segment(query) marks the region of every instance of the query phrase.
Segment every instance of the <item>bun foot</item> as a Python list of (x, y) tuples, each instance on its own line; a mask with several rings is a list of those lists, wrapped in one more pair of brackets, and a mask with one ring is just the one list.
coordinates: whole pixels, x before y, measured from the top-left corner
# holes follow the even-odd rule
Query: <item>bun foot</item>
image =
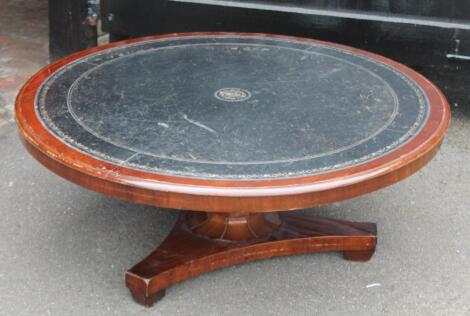
[(136, 292), (131, 289), (131, 294), (134, 300), (138, 303), (147, 307), (151, 307), (165, 296), (165, 289), (161, 290), (154, 294), (146, 296), (146, 295)]
[(373, 249), (362, 251), (344, 251), (343, 254), (344, 259), (351, 261), (365, 262), (370, 260), (372, 257), (375, 251), (375, 246)]

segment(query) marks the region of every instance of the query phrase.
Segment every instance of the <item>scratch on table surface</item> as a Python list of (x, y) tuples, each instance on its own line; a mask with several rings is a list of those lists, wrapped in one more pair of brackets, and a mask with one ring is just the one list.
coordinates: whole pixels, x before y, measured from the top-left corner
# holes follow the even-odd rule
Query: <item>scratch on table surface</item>
[(183, 119), (184, 119), (188, 122), (199, 127), (204, 129), (210, 132), (216, 134), (214, 135), (218, 135), (218, 133), (216, 131), (209, 127), (197, 121), (189, 119), (186, 114), (182, 114)]
[(157, 125), (165, 128), (169, 128), (169, 125), (167, 123), (159, 122), (158, 121)]
[[(139, 152), (135, 152), (135, 153), (128, 157), (127, 159), (123, 160), (122, 160), (117, 164), (119, 167), (124, 165), (134, 158), (141, 154)], [(102, 167), (103, 171), (107, 170), (104, 174), (105, 178), (106, 177), (113, 174), (117, 174), (116, 168), (108, 169), (108, 171), (106, 167)]]
[(321, 78), (325, 78), (334, 74), (344, 69), (341, 67), (337, 68), (330, 69), (326, 72), (322, 74), (321, 74), (317, 77)]
[(137, 152), (131, 155), (131, 156), (119, 163), (119, 166), (123, 165), (140, 154), (141, 153)]

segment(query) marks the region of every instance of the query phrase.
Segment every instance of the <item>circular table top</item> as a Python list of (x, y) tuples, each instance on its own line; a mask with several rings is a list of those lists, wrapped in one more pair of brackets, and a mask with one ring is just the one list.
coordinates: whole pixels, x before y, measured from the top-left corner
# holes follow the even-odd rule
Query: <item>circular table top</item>
[[(83, 182), (83, 177), (98, 178), (109, 186), (119, 185), (129, 190), (137, 189), (179, 194), (240, 197), (292, 195), (292, 187), (305, 187), (298, 192), (304, 194), (320, 191), (314, 186), (321, 183), (334, 189), (346, 186), (340, 181), (351, 176), (355, 184), (398, 171), (424, 157), (440, 143), (450, 118), (447, 102), (438, 89), (420, 75), (400, 64), (373, 54), (334, 44), (305, 39), (260, 34), (198, 33), (153, 37), (112, 44), (76, 54), (44, 69), (26, 84), (17, 100), (17, 115), (19, 126), (31, 150), (37, 150), (45, 161), (52, 160), (64, 169), (72, 169), (78, 173), (68, 179), (97, 190)], [(173, 203), (165, 205), (154, 199), (151, 204), (181, 208)], [(391, 168), (372, 175), (387, 166)], [(377, 188), (388, 184), (374, 184)], [(66, 177), (62, 172), (47, 166)]]

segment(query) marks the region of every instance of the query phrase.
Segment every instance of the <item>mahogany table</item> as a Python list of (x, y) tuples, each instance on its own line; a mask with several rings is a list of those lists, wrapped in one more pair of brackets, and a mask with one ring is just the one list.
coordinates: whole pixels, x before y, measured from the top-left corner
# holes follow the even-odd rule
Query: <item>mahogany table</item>
[(376, 243), (376, 226), (372, 223), (360, 223), (322, 218), (290, 211), (346, 199), (373, 191), (401, 180), (421, 168), (436, 154), (450, 120), (449, 107), (443, 94), (424, 77), (403, 65), (378, 55), (345, 46), (308, 39), (262, 34), (210, 33), (191, 33), (150, 37), (110, 44), (72, 55), (41, 70), (28, 81), (19, 93), (16, 104), (16, 118), (22, 140), (29, 152), (46, 167), (63, 177), (86, 188), (129, 201), (184, 211), (166, 240), (152, 253), (126, 273), (126, 284), (137, 302), (150, 305), (162, 297), (168, 286), (208, 271), (252, 260), (284, 255), (325, 251), (341, 251), (347, 260), (366, 261), (373, 255)]

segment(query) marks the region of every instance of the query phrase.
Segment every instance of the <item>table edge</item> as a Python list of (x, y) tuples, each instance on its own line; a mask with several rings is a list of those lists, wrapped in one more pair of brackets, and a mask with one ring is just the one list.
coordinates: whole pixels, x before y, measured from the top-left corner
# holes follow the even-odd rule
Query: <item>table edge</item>
[[(16, 120), (23, 143), (28, 150), (35, 158), (52, 171), (70, 181), (95, 191), (130, 201), (163, 207), (220, 212), (245, 211), (268, 211), (293, 209), (313, 206), (346, 199), (376, 190), (399, 181), (417, 171), (433, 158), (437, 152), (450, 122), (450, 107), (443, 93), (426, 78), (406, 66), (382, 56), (340, 44), (290, 36), (252, 33), (178, 33), (146, 37), (113, 43), (76, 53), (45, 67), (33, 76), (23, 87), (18, 94), (15, 108)], [(339, 48), (378, 60), (400, 70), (416, 82), (428, 97), (431, 105), (430, 118), (418, 135), (410, 142), (396, 150), (377, 159), (350, 168), (308, 176), (287, 178), (254, 180), (228, 180), (198, 179), (149, 173), (119, 166), (99, 160), (84, 154), (62, 143), (43, 127), (33, 111), (28, 111), (34, 104), (34, 98), (40, 84), (52, 73), (68, 63), (82, 57), (102, 50), (138, 42), (166, 38), (189, 36), (246, 36), (275, 38), (320, 44)]]

